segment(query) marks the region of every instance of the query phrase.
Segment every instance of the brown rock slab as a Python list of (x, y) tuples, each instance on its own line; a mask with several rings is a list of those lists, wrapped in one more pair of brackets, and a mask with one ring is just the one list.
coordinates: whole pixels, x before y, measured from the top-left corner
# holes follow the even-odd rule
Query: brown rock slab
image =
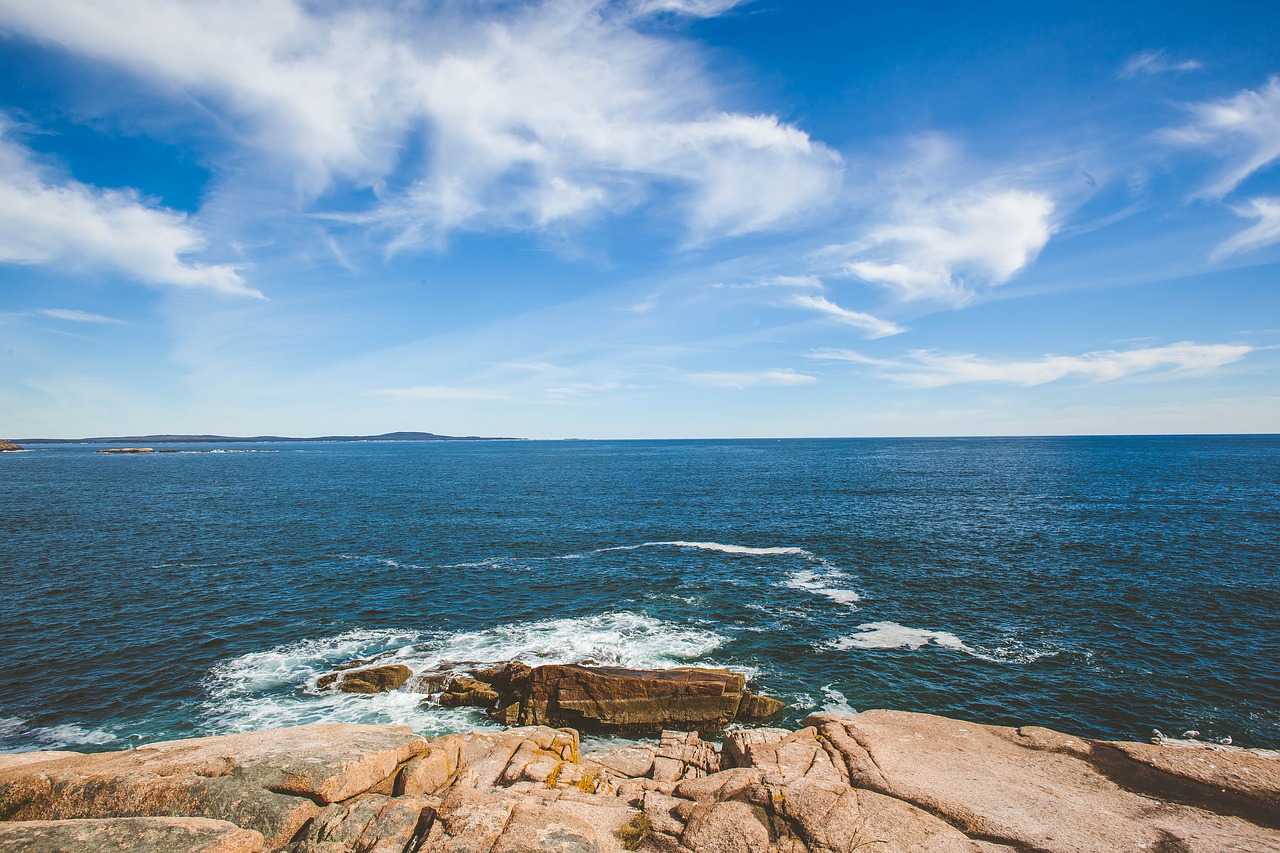
[(265, 849), (264, 837), (256, 831), (246, 830), (225, 821), (196, 818), (161, 817), (127, 817), (102, 819), (0, 822), (0, 851), (30, 853), (198, 853), (262, 853)]
[(261, 833), (272, 846), (285, 843), (326, 804), (344, 800), (394, 779), (402, 764), (427, 750), (427, 742), (404, 727), (320, 724), (244, 734), (157, 743), (128, 751), (71, 757), (0, 771), (0, 820), (55, 820), (116, 817), (181, 816), (226, 820)]
[(744, 692), (744, 678), (739, 674), (724, 670), (685, 668), (669, 670), (640, 670), (572, 665), (547, 665), (532, 669), (526, 677), (512, 674), (505, 690), (501, 690), (500, 709), (517, 704), (520, 725), (570, 726), (580, 730), (654, 736), (667, 727), (711, 733), (722, 731), (736, 716)]
[(5, 440), (0, 440), (0, 452), (15, 451), (20, 451), (24, 449), (23, 447), (16, 443)]
[(0, 754), (0, 772), (9, 769), (37, 763), (59, 760), (68, 757), (79, 756), (83, 753), (68, 751), (54, 751), (40, 751), (10, 754)]
[(1167, 786), (1174, 797), (1165, 797), (1148, 781), (1129, 787), (1136, 762), (1115, 748), (1041, 729), (1025, 738), (1017, 730), (982, 725), (928, 715), (889, 711), (871, 711), (841, 719), (819, 716), (808, 719), (840, 753), (852, 785), (892, 797), (936, 815), (971, 837), (1020, 849), (1104, 853), (1120, 850), (1165, 850), (1183, 853), (1212, 853), (1223, 850), (1260, 851), (1280, 849), (1280, 832), (1234, 813), (1216, 814), (1215, 803), (1206, 799), (1197, 806), (1188, 805), (1182, 785)]
[(499, 693), (488, 683), (470, 677), (462, 676), (451, 679), (439, 698), (439, 704), (445, 707), (469, 707), (494, 708), (499, 702)]

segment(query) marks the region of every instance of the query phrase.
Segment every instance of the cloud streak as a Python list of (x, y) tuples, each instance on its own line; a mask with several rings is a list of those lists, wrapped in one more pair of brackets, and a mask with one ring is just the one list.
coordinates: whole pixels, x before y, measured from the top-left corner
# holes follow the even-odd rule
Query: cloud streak
[(123, 324), (124, 321), (107, 316), (74, 309), (59, 309), (47, 308), (45, 309), (37, 309), (34, 313), (47, 317), (72, 322), (95, 324), (109, 324), (114, 325)]
[(1139, 77), (1150, 77), (1165, 73), (1195, 71), (1203, 68), (1203, 63), (1195, 59), (1179, 61), (1170, 59), (1165, 50), (1147, 50), (1135, 54), (1122, 66), (1117, 75), (1121, 80)]
[(1255, 224), (1241, 231), (1218, 246), (1212, 256), (1215, 261), (1243, 252), (1256, 250), (1280, 242), (1280, 197), (1260, 197), (1249, 200), (1245, 205), (1233, 208), (1239, 216), (1258, 220)]
[(798, 372), (789, 368), (754, 371), (728, 372), (704, 372), (683, 374), (682, 378), (691, 383), (712, 387), (740, 390), (757, 386), (798, 386), (812, 384), (818, 381), (816, 377)]
[(212, 291), (223, 295), (262, 298), (262, 294), (247, 285), (235, 267), (229, 264), (203, 264), (186, 258), (206, 248), (206, 238), (181, 213), (148, 204), (134, 191), (101, 189), (72, 180), (61, 179), (35, 161), (30, 151), (8, 137), (9, 124), (0, 116), (0, 263), (110, 269), (145, 284)]
[(879, 338), (899, 334), (906, 330), (901, 326), (866, 313), (846, 309), (822, 296), (808, 295), (795, 295), (787, 300), (787, 304), (819, 312), (843, 324), (849, 325), (866, 332), (869, 338)]
[(1280, 158), (1280, 76), (1272, 76), (1264, 86), (1256, 90), (1246, 89), (1228, 98), (1191, 105), (1188, 109), (1192, 120), (1185, 126), (1163, 130), (1159, 137), (1173, 144), (1209, 149), (1227, 161), (1225, 168), (1198, 193), (1198, 197), (1220, 199), (1226, 196), (1253, 174)]
[(1119, 351), (1096, 351), (1077, 356), (1048, 355), (1032, 360), (1005, 360), (986, 358), (973, 354), (948, 354), (918, 349), (899, 359), (877, 359), (848, 350), (830, 349), (813, 351), (809, 357), (820, 360), (845, 361), (873, 366), (881, 377), (900, 384), (920, 388), (931, 388), (968, 383), (994, 383), (1035, 386), (1070, 378), (1107, 382), (1141, 374), (1153, 374), (1167, 377), (1203, 375), (1240, 360), (1254, 350), (1250, 345), (1181, 343), (1165, 346)]

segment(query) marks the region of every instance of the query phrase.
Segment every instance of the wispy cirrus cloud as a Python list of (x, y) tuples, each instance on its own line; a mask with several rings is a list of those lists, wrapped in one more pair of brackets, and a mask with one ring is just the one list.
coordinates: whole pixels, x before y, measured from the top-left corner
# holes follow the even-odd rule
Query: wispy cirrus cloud
[(1233, 208), (1239, 216), (1258, 220), (1255, 224), (1246, 228), (1219, 245), (1213, 253), (1212, 258), (1218, 260), (1243, 252), (1256, 250), (1280, 242), (1280, 197), (1259, 197), (1250, 200), (1244, 204)]
[(1203, 63), (1196, 59), (1174, 60), (1163, 50), (1144, 50), (1130, 57), (1118, 71), (1117, 76), (1122, 79), (1141, 77), (1150, 77), (1165, 73), (1195, 71), (1203, 68)]
[(827, 247), (821, 255), (841, 261), (845, 273), (886, 289), (904, 301), (929, 300), (961, 305), (986, 289), (1006, 283), (1033, 261), (1054, 232), (1055, 201), (1043, 193), (1011, 188), (975, 188), (941, 196), (917, 196), (905, 193), (882, 225), (871, 227), (864, 237), (849, 243)]
[(750, 0), (636, 0), (631, 7), (639, 14), (673, 13), (703, 18), (716, 17)]
[(898, 359), (872, 358), (850, 350), (826, 349), (813, 351), (809, 357), (819, 360), (847, 361), (872, 366), (881, 377), (907, 386), (929, 388), (966, 383), (997, 383), (1034, 386), (1070, 378), (1106, 382), (1141, 374), (1150, 374), (1170, 377), (1203, 375), (1240, 360), (1256, 348), (1246, 345), (1181, 343), (1165, 346), (1116, 351), (1111, 350), (1090, 352), (1077, 356), (1047, 355), (1037, 359), (1021, 360), (984, 358), (975, 354), (951, 354), (917, 349)]
[(1226, 167), (1197, 193), (1197, 197), (1221, 199), (1234, 190), (1250, 176), (1280, 158), (1280, 76), (1273, 76), (1259, 90), (1245, 89), (1228, 98), (1190, 105), (1187, 109), (1192, 119), (1187, 125), (1162, 131), (1160, 137), (1170, 143), (1208, 149), (1226, 161)]
[(36, 314), (54, 319), (80, 323), (111, 325), (124, 324), (122, 320), (107, 316), (75, 309), (66, 309), (47, 308), (35, 310)]
[(306, 197), (314, 198), (336, 185), (374, 189), (375, 207), (327, 211), (355, 222), (383, 227), (391, 249), (438, 245), (456, 230), (537, 230), (561, 228), (654, 203), (679, 211), (691, 243), (777, 228), (828, 202), (839, 185), (842, 160), (837, 153), (772, 115), (725, 111), (691, 43), (638, 29), (636, 14), (664, 11), (711, 17), (738, 4), (724, 0), (655, 0), (627, 8), (607, 1), (437, 4), (317, 4), (291, 0), (229, 0), (197, 3), (157, 0), (105, 5), (89, 0), (55, 0), (41, 4), (0, 0), (0, 27), (65, 49), (81, 56), (130, 70), (160, 93), (195, 94), (232, 128), (232, 138), (270, 161), (255, 168), (291, 172)]
[(899, 334), (907, 330), (900, 326), (867, 313), (846, 309), (822, 296), (799, 294), (789, 298), (786, 303), (793, 306), (818, 312), (832, 318), (841, 323), (852, 326), (866, 332), (869, 338), (879, 338)]
[(790, 368), (753, 371), (719, 371), (688, 373), (682, 374), (681, 378), (692, 383), (705, 386), (739, 390), (762, 385), (783, 386), (796, 386), (812, 384), (818, 381), (814, 376), (798, 372)]
[(148, 203), (134, 191), (102, 189), (54, 174), (53, 170), (38, 163), (30, 150), (12, 139), (12, 125), (0, 115), (0, 263), (111, 270), (148, 285), (208, 290), (225, 295), (263, 298), (260, 292), (248, 286), (233, 264), (204, 264), (188, 258), (206, 249), (206, 239), (184, 214)]

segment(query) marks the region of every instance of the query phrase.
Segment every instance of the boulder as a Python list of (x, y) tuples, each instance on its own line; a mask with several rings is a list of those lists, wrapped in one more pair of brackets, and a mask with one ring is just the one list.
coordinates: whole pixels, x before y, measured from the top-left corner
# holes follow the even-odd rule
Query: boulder
[(350, 693), (369, 694), (385, 692), (397, 689), (406, 683), (412, 674), (408, 666), (401, 664), (391, 664), (360, 669), (349, 669), (321, 676), (317, 682), (318, 689), (325, 689), (336, 686), (339, 691)]
[(391, 788), (402, 766), (428, 749), (428, 743), (405, 727), (317, 724), (252, 733), (157, 743), (126, 751), (66, 757), (0, 770), (0, 820), (17, 821), (156, 816), (201, 817), (226, 821), (260, 833), (273, 848), (286, 842), (327, 805), (376, 788)]
[(156, 853), (262, 853), (265, 848), (264, 837), (256, 831), (246, 830), (226, 821), (197, 818), (159, 817), (131, 817), (127, 818), (0, 822), (0, 853), (88, 853)]
[(488, 683), (470, 677), (462, 676), (451, 679), (439, 698), (439, 704), (445, 707), (468, 707), (494, 708), (499, 701), (499, 693)]
[(774, 718), (784, 710), (785, 704), (779, 700), (766, 696), (745, 691), (738, 708), (735, 718), (738, 722), (749, 723), (762, 723)]
[(0, 452), (13, 451), (20, 451), (24, 449), (23, 447), (16, 443), (5, 440), (0, 440)]
[[(664, 670), (636, 670), (575, 665), (546, 665), (531, 669), (513, 664), (496, 678), (493, 685), (500, 695), (494, 716), (498, 721), (523, 725), (570, 726), (581, 730), (639, 735), (657, 735), (665, 728), (713, 734), (722, 731), (737, 717), (745, 692), (743, 675), (726, 670), (691, 668)], [(764, 708), (766, 703), (753, 703), (752, 708)]]

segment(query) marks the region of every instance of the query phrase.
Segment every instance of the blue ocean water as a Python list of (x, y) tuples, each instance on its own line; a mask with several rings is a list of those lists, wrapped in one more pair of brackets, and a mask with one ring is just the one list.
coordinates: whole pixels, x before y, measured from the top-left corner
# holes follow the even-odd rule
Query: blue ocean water
[(788, 704), (789, 723), (814, 710), (892, 708), (941, 713), (996, 724), (1039, 724), (1085, 735), (1125, 738), (1192, 729), (1255, 746), (1280, 747), (1280, 437), (1199, 437), (226, 445), (268, 452), (105, 456), (84, 445), (0, 455), (0, 749), (112, 749), (153, 740), (322, 720), (401, 722), (429, 734), (486, 725), (471, 711), (442, 709), (409, 690), (369, 697), (318, 692), (314, 680), (340, 662), (386, 652), (424, 672), (517, 658), (533, 663), (583, 661), (639, 666), (701, 664), (734, 667)]

